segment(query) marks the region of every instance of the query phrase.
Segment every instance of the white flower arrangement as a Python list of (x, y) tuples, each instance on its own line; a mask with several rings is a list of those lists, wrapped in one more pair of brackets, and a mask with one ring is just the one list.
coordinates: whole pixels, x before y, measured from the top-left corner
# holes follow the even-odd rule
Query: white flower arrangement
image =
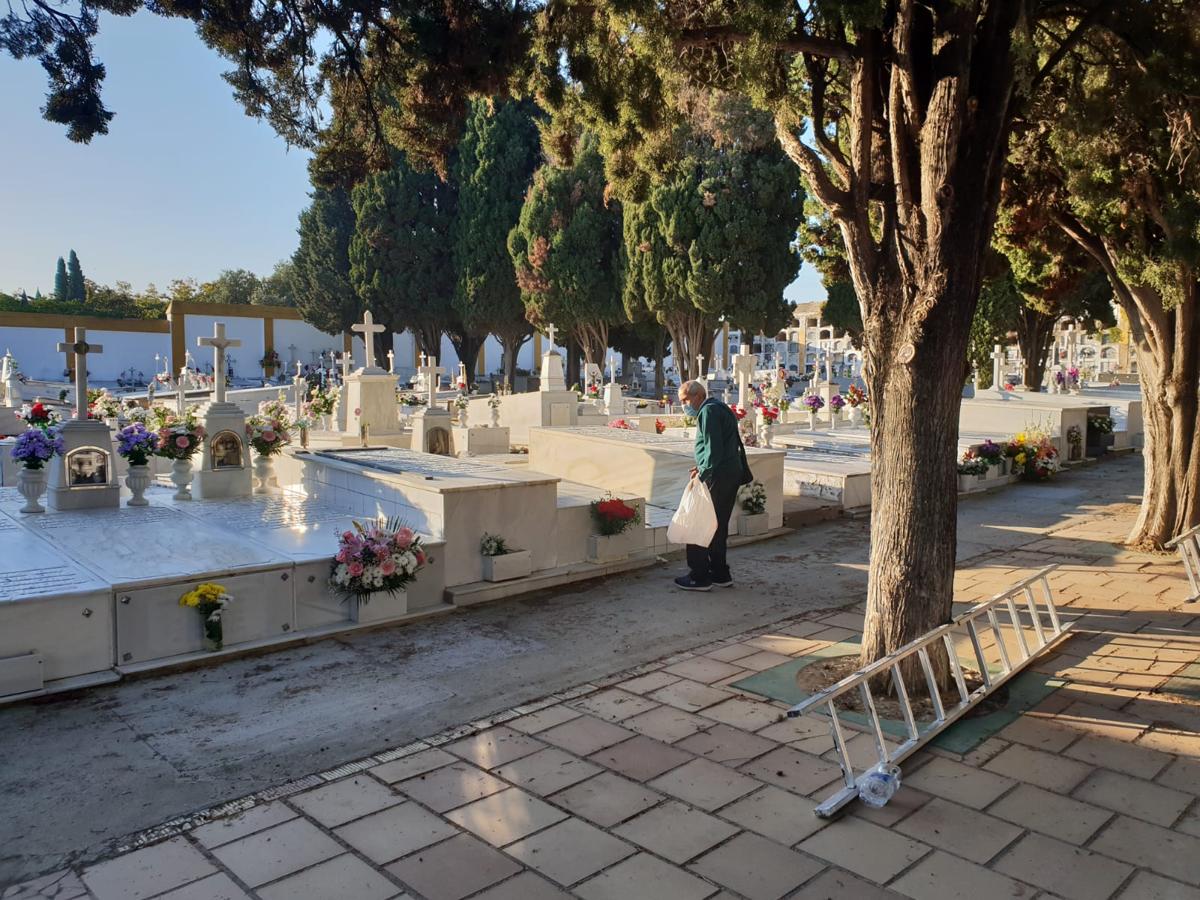
[(738, 500), (743, 511), (749, 515), (757, 515), (766, 511), (767, 495), (764, 484), (755, 480), (751, 484), (742, 486), (738, 492)]

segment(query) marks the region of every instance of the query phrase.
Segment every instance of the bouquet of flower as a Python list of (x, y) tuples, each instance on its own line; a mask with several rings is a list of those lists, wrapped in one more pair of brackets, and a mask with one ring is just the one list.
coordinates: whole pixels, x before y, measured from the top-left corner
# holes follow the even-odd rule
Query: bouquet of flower
[(622, 418), (611, 420), (608, 425), (609, 428), (624, 430), (634, 430), (632, 425), (629, 422)]
[(503, 536), (484, 533), (480, 543), (481, 554), (485, 557), (493, 557), (507, 555), (510, 551)]
[(1020, 472), (1026, 480), (1043, 480), (1058, 472), (1062, 468), (1057, 451), (1046, 432), (1032, 430), (1016, 434), (1006, 447), (1006, 454), (1013, 459), (1016, 471)]
[(638, 509), (622, 500), (614, 497), (610, 493), (590, 504), (592, 519), (601, 535), (614, 535), (622, 533), (640, 521), (640, 513)]
[(837, 412), (847, 405), (847, 402), (840, 393), (835, 393), (830, 397), (829, 406), (833, 411)]
[(999, 465), (1005, 456), (1004, 448), (988, 439), (975, 451), (975, 456), (983, 460), (990, 466)]
[(1100, 414), (1088, 415), (1087, 425), (1089, 430), (1093, 430), (1100, 434), (1111, 434), (1114, 429), (1114, 422), (1111, 416)]
[(741, 406), (734, 404), (730, 404), (730, 408), (739, 422), (745, 418), (747, 414), (747, 410)]
[(681, 418), (681, 427), (688, 428), (696, 427), (698, 420), (696, 416), (687, 414), (684, 414)]
[(759, 402), (756, 406), (759, 415), (766, 424), (774, 424), (779, 417), (779, 409), (771, 407)]
[(158, 444), (157, 454), (162, 457), (174, 460), (189, 460), (201, 446), (206, 435), (206, 430), (198, 423), (195, 412), (190, 407), (182, 418), (172, 415), (164, 419), (157, 428)]
[(1082, 445), (1083, 439), (1082, 433), (1078, 426), (1069, 426), (1066, 437), (1068, 442), (1072, 447), (1078, 447)]
[(416, 575), (427, 560), (420, 537), (394, 516), (385, 522), (363, 525), (355, 520), (352, 530), (347, 530), (340, 535), (338, 552), (331, 564), (330, 584), (348, 599), (353, 596), (361, 604), (369, 602), (371, 593), (385, 591), (393, 594), (403, 589)]
[(20, 411), (14, 415), (25, 422), (28, 427), (47, 429), (59, 423), (59, 417), (38, 401), (31, 405), (27, 404), (23, 405)]
[(785, 396), (780, 399), (778, 404), (778, 408), (782, 411), (786, 411), (790, 408), (791, 402), (790, 398)]
[(250, 417), (246, 420), (246, 430), (247, 440), (258, 454), (268, 456), (280, 453), (291, 440), (290, 430), (292, 426), (286, 404), (281, 398), (260, 403), (258, 414)]
[(500, 408), (501, 404), (500, 396), (493, 392), (488, 399), (488, 404), (489, 408), (494, 409)]
[(147, 464), (158, 448), (158, 433), (147, 430), (144, 424), (134, 423), (117, 431), (117, 448), (119, 455), (126, 459), (131, 466), (139, 466)]
[(600, 394), (600, 389), (598, 385), (594, 383), (589, 383), (587, 390), (587, 394), (589, 398), (598, 398)]
[(223, 631), (222, 620), (225, 609), (232, 603), (233, 599), (224, 586), (214, 583), (202, 583), (193, 590), (182, 595), (179, 600), (179, 606), (195, 609), (202, 617), (205, 639), (212, 650), (220, 650), (223, 645)]
[(150, 408), (134, 403), (130, 403), (123, 412), (127, 420), (149, 426), (152, 421), (153, 414)]
[(120, 401), (105, 388), (101, 388), (96, 391), (88, 390), (88, 402), (89, 418), (110, 419), (118, 417), (122, 411)]
[(665, 432), (666, 426), (662, 419), (656, 418), (655, 423), (655, 430), (656, 434), (662, 434)]
[(29, 469), (39, 469), (56, 454), (61, 454), (64, 450), (63, 441), (57, 429), (52, 427), (46, 428), (31, 427), (17, 437), (10, 454), (13, 459)]
[(847, 389), (846, 401), (850, 407), (857, 407), (868, 403), (866, 391), (856, 385), (852, 384)]
[(338, 394), (330, 387), (314, 386), (311, 390), (307, 406), (309, 413), (314, 416), (327, 416), (333, 414)]
[(755, 480), (751, 484), (742, 486), (738, 492), (738, 500), (743, 511), (748, 515), (757, 515), (766, 511), (767, 495), (764, 484)]
[(1055, 383), (1060, 386), (1065, 385), (1066, 381), (1066, 377), (1063, 371), (1061, 370), (1054, 373)]
[(468, 397), (461, 393), (454, 398), (453, 405), (455, 409), (460, 411), (468, 408)]
[(265, 352), (263, 356), (259, 361), (259, 366), (264, 369), (269, 368), (275, 368), (281, 366), (281, 360), (278, 354), (273, 348)]
[(400, 404), (411, 407), (422, 406), (426, 404), (425, 398), (412, 394), (405, 394), (400, 397)]
[(815, 413), (824, 407), (825, 403), (819, 394), (808, 394), (803, 398), (803, 402), (810, 412)]
[(958, 463), (957, 470), (959, 475), (985, 475), (989, 466), (987, 461), (977, 456), (968, 450), (963, 456), (962, 460)]
[(1066, 371), (1067, 378), (1072, 385), (1077, 385), (1079, 382), (1081, 373), (1079, 368), (1072, 366)]

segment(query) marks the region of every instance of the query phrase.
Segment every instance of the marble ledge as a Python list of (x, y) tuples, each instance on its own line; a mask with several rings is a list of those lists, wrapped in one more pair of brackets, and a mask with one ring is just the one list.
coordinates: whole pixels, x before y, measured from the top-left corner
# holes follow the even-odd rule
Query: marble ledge
[(333, 456), (327, 453), (312, 453), (301, 451), (294, 456), (303, 463), (314, 463), (340, 473), (352, 474), (391, 485), (401, 485), (438, 494), (517, 488), (556, 484), (560, 481), (558, 477), (517, 467), (474, 463), (470, 458), (461, 460), (450, 457), (433, 457), (440, 460), (451, 460), (479, 470), (481, 474), (420, 474), (409, 471), (394, 471)]

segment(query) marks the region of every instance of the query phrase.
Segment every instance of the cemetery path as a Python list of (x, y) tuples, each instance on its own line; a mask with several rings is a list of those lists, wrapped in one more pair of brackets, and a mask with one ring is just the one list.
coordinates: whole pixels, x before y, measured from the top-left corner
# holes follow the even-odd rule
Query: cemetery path
[[(682, 594), (669, 586), (678, 563), (482, 607), (419, 624), (348, 636), (210, 667), (128, 681), (72, 697), (0, 709), (0, 794), (5, 800), (0, 825), (0, 887), (111, 852), (119, 838), (169, 819), (328, 769), (613, 673), (810, 612), (857, 604), (865, 591), (867, 520), (842, 519), (732, 551), (736, 589), (704, 595)], [(1115, 551), (1112, 541), (1133, 514), (1141, 481), (1141, 457), (1125, 457), (1073, 472), (1055, 482), (969, 498), (960, 505), (959, 560), (972, 565), (1044, 565), (1060, 551), (1081, 558), (1110, 558)]]

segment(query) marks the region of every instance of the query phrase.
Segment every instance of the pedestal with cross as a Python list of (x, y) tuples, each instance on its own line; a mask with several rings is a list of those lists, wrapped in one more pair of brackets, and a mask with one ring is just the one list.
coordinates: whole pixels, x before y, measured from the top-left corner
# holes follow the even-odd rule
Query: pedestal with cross
[(748, 416), (752, 416), (754, 408), (751, 400), (750, 385), (757, 363), (756, 357), (750, 353), (750, 346), (742, 343), (738, 353), (733, 357), (732, 364), (733, 372), (737, 388), (737, 400), (738, 406), (745, 410)]
[(54, 510), (64, 510), (118, 507), (120, 499), (120, 488), (116, 478), (112, 436), (108, 426), (103, 421), (88, 418), (87, 381), (88, 355), (102, 353), (102, 345), (88, 343), (85, 328), (75, 327), (74, 341), (58, 343), (57, 350), (62, 353), (72, 353), (75, 373), (75, 418), (64, 423), (60, 430), (64, 446), (62, 454), (53, 458), (50, 463), (47, 506)]
[(411, 436), (410, 447), (413, 451), (431, 453), (438, 455), (453, 455), (452, 417), (448, 409), (436, 407), (436, 392), (445, 369), (437, 364), (436, 358), (428, 357), (426, 363), (418, 368), (418, 373), (423, 376), (426, 387), (426, 405), (420, 408), (411, 418)]
[(543, 356), (541, 363), (539, 390), (543, 392), (558, 391), (566, 391), (566, 386), (562, 355), (553, 349), (556, 330), (555, 325), (549, 324), (547, 331), (549, 348)]
[(217, 322), (214, 326), (213, 337), (199, 337), (197, 343), (200, 348), (212, 348), (214, 379), (210, 398), (200, 409), (200, 420), (206, 431), (205, 440), (194, 477), (192, 493), (197, 500), (250, 496), (252, 488), (249, 448), (245, 440), (245, 415), (240, 407), (226, 400), (226, 352), (229, 348), (241, 346), (241, 341), (227, 338), (224, 323)]
[(609, 355), (610, 380), (604, 387), (604, 399), (606, 415), (615, 416), (624, 414), (624, 403), (622, 386), (616, 382), (616, 363), (615, 356)]
[(385, 333), (386, 327), (375, 322), (369, 310), (364, 313), (363, 322), (352, 326), (353, 331), (364, 336), (365, 366), (345, 375), (344, 407), (345, 411), (344, 440), (360, 446), (365, 436), (371, 443), (395, 445), (402, 430), (396, 397), (394, 376), (376, 365), (374, 341), (375, 335)]

